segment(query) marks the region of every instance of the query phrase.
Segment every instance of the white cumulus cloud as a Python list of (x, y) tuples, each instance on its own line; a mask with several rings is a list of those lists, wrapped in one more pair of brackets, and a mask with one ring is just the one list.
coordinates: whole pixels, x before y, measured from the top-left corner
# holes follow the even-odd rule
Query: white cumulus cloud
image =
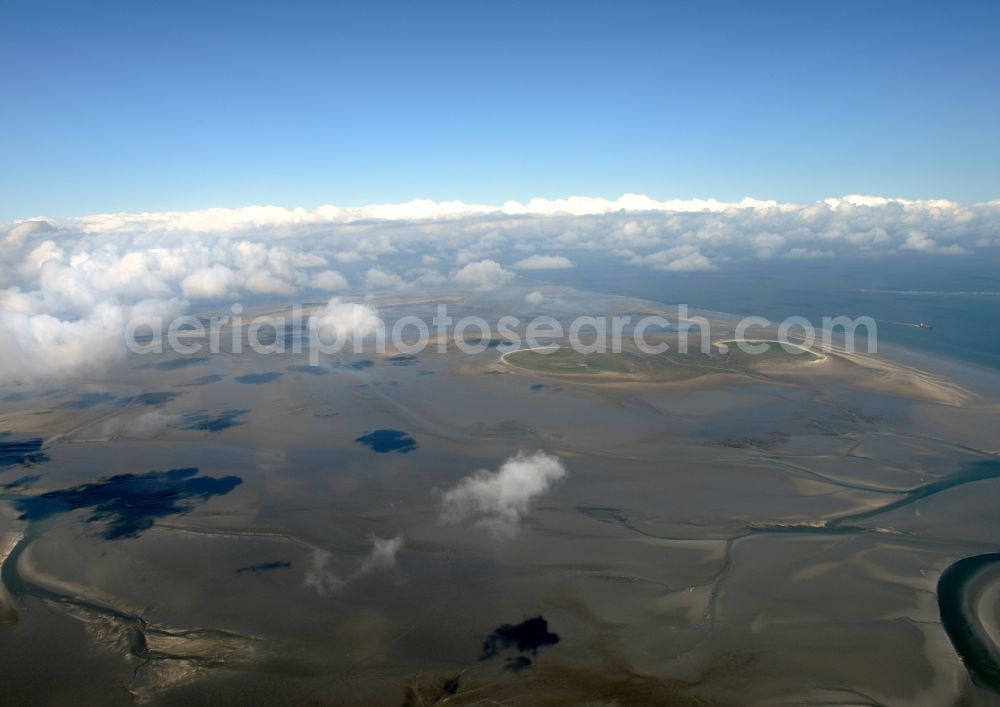
[(330, 292), (349, 289), (349, 285), (347, 280), (340, 272), (333, 270), (324, 270), (313, 275), (308, 282), (308, 288)]
[(460, 285), (477, 287), (483, 289), (490, 289), (499, 287), (511, 281), (516, 276), (513, 272), (506, 270), (496, 261), (489, 259), (485, 259), (480, 261), (467, 264), (452, 274), (451, 278), (453, 282)]
[(573, 263), (569, 258), (562, 256), (532, 255), (515, 263), (513, 268), (521, 270), (541, 270), (564, 269), (573, 268)]
[(197, 270), (183, 279), (181, 283), (181, 289), (184, 296), (188, 298), (201, 299), (219, 299), (236, 296), (235, 283), (235, 276), (232, 270), (225, 265), (215, 264), (210, 267)]
[(481, 469), (466, 477), (444, 494), (441, 511), (441, 521), (447, 523), (457, 523), (468, 520), (498, 535), (510, 535), (515, 532), (520, 521), (528, 512), (533, 501), (566, 475), (565, 466), (559, 458), (541, 451), (530, 454), (523, 451), (505, 461), (496, 472)]
[(911, 230), (908, 234), (901, 248), (905, 250), (913, 250), (927, 253), (953, 255), (959, 255), (964, 254), (968, 251), (956, 244), (952, 244), (945, 246), (939, 245), (937, 241), (921, 231), (917, 230)]
[(359, 578), (374, 572), (391, 570), (396, 566), (397, 556), (404, 545), (404, 539), (401, 535), (386, 539), (371, 535), (372, 548), (356, 570), (344, 579), (335, 572), (333, 554), (325, 549), (314, 548), (311, 554), (310, 565), (305, 573), (303, 583), (321, 596), (328, 596), (342, 590), (350, 583)]
[(346, 582), (334, 572), (332, 554), (328, 551), (320, 549), (313, 549), (310, 566), (305, 572), (304, 581), (305, 586), (313, 589), (321, 596), (327, 596), (339, 591), (345, 586)]
[(396, 290), (405, 288), (407, 284), (405, 280), (397, 274), (373, 267), (368, 270), (365, 277), (366, 288), (372, 290)]
[(671, 248), (656, 252), (643, 256), (636, 256), (632, 258), (632, 263), (649, 265), (658, 270), (673, 272), (678, 272), (712, 270), (716, 267), (709, 258), (702, 254), (697, 247), (690, 245), (678, 245)]
[(347, 341), (368, 336), (376, 332), (382, 323), (376, 309), (367, 305), (344, 301), (335, 297), (308, 319), (308, 326), (312, 334), (320, 337), (320, 341), (329, 342), (335, 340)]
[(146, 439), (154, 437), (171, 427), (176, 426), (181, 420), (181, 416), (174, 414), (166, 414), (158, 410), (153, 410), (134, 416), (125, 415), (109, 419), (101, 427), (103, 435), (116, 437), (121, 436), (140, 439)]
[(397, 555), (404, 545), (404, 538), (400, 536), (384, 539), (376, 536), (372, 536), (373, 547), (370, 553), (363, 562), (357, 574), (365, 574), (375, 571), (392, 569), (396, 564)]
[[(941, 199), (915, 200), (856, 194), (801, 205), (762, 200), (666, 199), (627, 194), (613, 200), (580, 196), (489, 205), (424, 200), (347, 208), (326, 205), (312, 210), (267, 206), (177, 212), (100, 214), (60, 219), (33, 218), (0, 225), (0, 326), (6, 342), (0, 360), (0, 383), (36, 378), (85, 376), (115, 364), (124, 357), (122, 330), (137, 306), (165, 311), (211, 309), (245, 296), (285, 301), (319, 292), (379, 291), (452, 285), (486, 290), (513, 282), (516, 268), (525, 271), (598, 261), (612, 269), (618, 263), (671, 273), (736, 268), (742, 263), (769, 259), (907, 257), (920, 258), (994, 256), (1000, 245), (1000, 200), (965, 204)], [(516, 252), (519, 259), (510, 270), (499, 264)]]

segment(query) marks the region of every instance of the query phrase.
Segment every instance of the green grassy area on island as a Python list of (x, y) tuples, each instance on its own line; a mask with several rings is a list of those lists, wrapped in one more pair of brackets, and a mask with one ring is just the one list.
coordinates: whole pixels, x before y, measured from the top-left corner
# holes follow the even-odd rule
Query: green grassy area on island
[(518, 368), (545, 375), (597, 377), (608, 380), (682, 381), (713, 373), (749, 373), (761, 368), (770, 368), (819, 360), (819, 356), (805, 349), (793, 354), (774, 342), (746, 340), (749, 345), (769, 344), (761, 353), (750, 353), (742, 350), (733, 342), (718, 342), (726, 344), (727, 350), (723, 354), (715, 344), (711, 355), (699, 353), (680, 354), (670, 350), (659, 355), (628, 350), (611, 353), (582, 353), (565, 346), (523, 350), (509, 353), (504, 358), (505, 362)]
[[(713, 344), (713, 348), (719, 356), (719, 360), (735, 367), (752, 367), (775, 364), (813, 362), (823, 358), (808, 349), (794, 344), (788, 344), (789, 351), (777, 341), (744, 339), (743, 344), (756, 348), (766, 344), (766, 349), (760, 352), (752, 353), (742, 350), (735, 340), (718, 341)], [(724, 344), (727, 353), (721, 353), (718, 348)]]

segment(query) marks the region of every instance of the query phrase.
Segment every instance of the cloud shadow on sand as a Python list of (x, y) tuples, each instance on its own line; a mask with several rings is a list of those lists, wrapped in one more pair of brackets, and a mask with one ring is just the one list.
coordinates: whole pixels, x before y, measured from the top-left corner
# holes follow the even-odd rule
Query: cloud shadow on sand
[(510, 649), (518, 654), (507, 659), (504, 668), (509, 671), (518, 672), (531, 666), (532, 662), (528, 655), (535, 656), (541, 648), (558, 644), (561, 638), (548, 630), (548, 622), (541, 616), (524, 619), (520, 624), (504, 624), (496, 628), (486, 639), (483, 644), (480, 660), (484, 661), (496, 656), (502, 651)]
[(92, 509), (86, 522), (101, 524), (100, 536), (108, 540), (136, 537), (153, 526), (157, 518), (186, 513), (191, 510), (196, 502), (203, 502), (214, 496), (225, 495), (243, 482), (238, 476), (217, 477), (197, 476), (198, 468), (181, 468), (164, 471), (154, 471), (143, 474), (122, 474), (108, 477), (96, 482), (47, 492), (36, 496), (16, 498), (13, 503), (22, 520), (36, 521), (81, 509)]
[(418, 448), (416, 441), (411, 436), (400, 430), (388, 429), (380, 429), (356, 438), (356, 442), (368, 447), (377, 453), (387, 453), (395, 451), (404, 454), (408, 453)]
[(43, 442), (42, 438), (33, 438), (8, 441), (11, 433), (0, 433), (0, 469), (18, 465), (28, 465), (46, 462), (50, 459), (45, 453), (41, 451)]
[(234, 378), (235, 381), (242, 384), (250, 384), (257, 385), (269, 383), (281, 378), (282, 373), (278, 372), (267, 372), (263, 373), (253, 373), (240, 376)]
[(247, 409), (230, 409), (215, 415), (204, 412), (189, 413), (183, 416), (182, 429), (217, 432), (246, 423), (242, 418), (251, 411)]

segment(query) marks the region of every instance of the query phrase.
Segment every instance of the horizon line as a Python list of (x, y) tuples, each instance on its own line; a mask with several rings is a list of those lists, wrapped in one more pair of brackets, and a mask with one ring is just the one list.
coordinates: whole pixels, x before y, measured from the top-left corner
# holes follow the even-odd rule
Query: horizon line
[(735, 209), (794, 211), (823, 206), (833, 209), (898, 205), (910, 209), (950, 209), (975, 206), (1000, 206), (1000, 199), (965, 201), (938, 198), (912, 199), (853, 193), (806, 202), (784, 202), (747, 196), (737, 201), (722, 200), (713, 197), (657, 200), (643, 194), (625, 193), (615, 199), (576, 195), (559, 198), (534, 197), (526, 201), (507, 200), (499, 204), (468, 203), (461, 200), (436, 200), (418, 197), (407, 201), (378, 203), (356, 206), (321, 205), (314, 208), (284, 206), (276, 204), (252, 204), (236, 207), (213, 207), (152, 211), (104, 211), (65, 217), (51, 217), (41, 214), (0, 222), (0, 226), (10, 227), (33, 222), (82, 227), (86, 231), (109, 231), (131, 225), (159, 225), (169, 230), (235, 230), (247, 227), (254, 227), (371, 221), (429, 221), (484, 216), (592, 216), (625, 212), (702, 213), (717, 213)]

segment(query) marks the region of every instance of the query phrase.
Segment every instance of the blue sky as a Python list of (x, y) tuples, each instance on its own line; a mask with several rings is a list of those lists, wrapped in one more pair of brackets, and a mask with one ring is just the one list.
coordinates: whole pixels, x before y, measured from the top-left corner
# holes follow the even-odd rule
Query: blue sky
[(423, 198), (487, 202), (578, 194), (613, 197), (627, 191), (667, 197), (767, 198), (803, 202), (846, 193), (981, 200), (1000, 197), (1000, 3), (833, 2), (523, 3), (96, 2), (92, 3), (12, 2), (0, 2), (0, 221), (40, 214), (58, 217), (93, 212), (182, 209), (268, 203), (290, 206), (351, 205)]

